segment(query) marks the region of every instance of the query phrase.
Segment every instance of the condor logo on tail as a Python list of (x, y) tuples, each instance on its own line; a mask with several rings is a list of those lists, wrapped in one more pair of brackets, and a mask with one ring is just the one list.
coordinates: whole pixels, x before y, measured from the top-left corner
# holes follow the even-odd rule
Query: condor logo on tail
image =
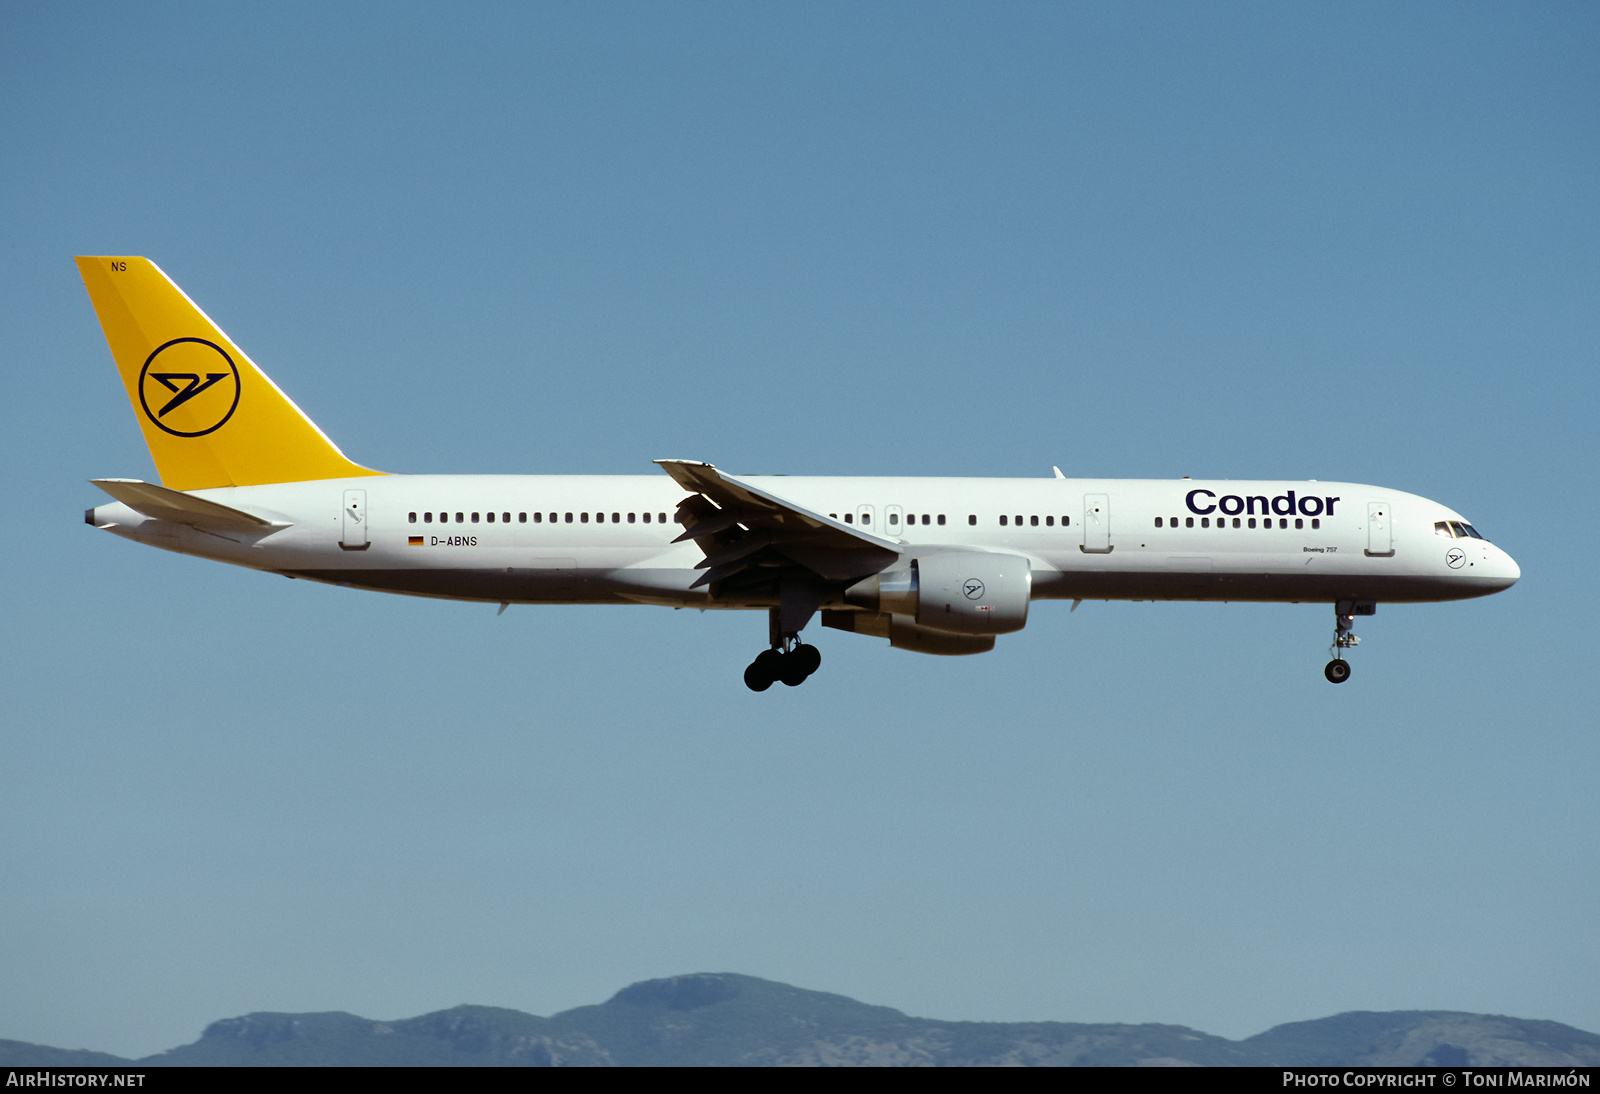
[[(197, 437), (213, 432), (227, 422), (238, 405), (241, 390), (237, 367), (228, 353), (215, 343), (201, 338), (186, 337), (168, 341), (150, 354), (141, 372), (139, 387), (141, 406), (147, 418), (166, 433), (181, 437)], [(182, 414), (174, 414), (181, 408), (188, 408)]]
[(382, 474), (351, 462), (227, 335), (148, 259), (132, 256), (79, 256), (77, 263), (164, 487), (180, 491), (367, 476)]

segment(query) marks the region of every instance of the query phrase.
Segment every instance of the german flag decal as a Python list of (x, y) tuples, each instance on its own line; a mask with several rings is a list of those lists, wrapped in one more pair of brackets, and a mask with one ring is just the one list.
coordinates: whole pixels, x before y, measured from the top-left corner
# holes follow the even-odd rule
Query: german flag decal
[(408, 546), (420, 546), (424, 545), (424, 537), (420, 536), (408, 536)]

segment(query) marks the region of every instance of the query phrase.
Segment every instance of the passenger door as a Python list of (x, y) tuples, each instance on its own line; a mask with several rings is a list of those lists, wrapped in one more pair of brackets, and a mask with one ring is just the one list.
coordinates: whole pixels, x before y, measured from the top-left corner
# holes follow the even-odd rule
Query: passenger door
[(1386, 502), (1368, 502), (1368, 541), (1366, 552), (1368, 556), (1388, 557), (1394, 554), (1392, 535), (1392, 515), (1391, 506)]
[(369, 545), (366, 495), (364, 490), (346, 490), (343, 495), (342, 530), (340, 545), (347, 550), (365, 550)]
[(1102, 494), (1084, 496), (1083, 539), (1082, 550), (1087, 553), (1109, 553), (1112, 549), (1109, 538), (1109, 496)]

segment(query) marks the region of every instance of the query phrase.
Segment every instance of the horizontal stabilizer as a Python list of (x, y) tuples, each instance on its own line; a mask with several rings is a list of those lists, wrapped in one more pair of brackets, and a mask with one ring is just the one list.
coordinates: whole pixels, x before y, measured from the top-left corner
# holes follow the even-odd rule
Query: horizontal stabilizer
[(186, 524), (207, 531), (249, 532), (266, 534), (289, 526), (183, 492), (137, 480), (108, 479), (90, 481), (118, 501), (151, 518)]

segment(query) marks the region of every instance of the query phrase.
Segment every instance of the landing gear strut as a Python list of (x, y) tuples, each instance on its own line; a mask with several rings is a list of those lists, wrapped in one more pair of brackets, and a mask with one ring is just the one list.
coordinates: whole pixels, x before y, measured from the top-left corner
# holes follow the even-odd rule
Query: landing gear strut
[[(821, 653), (816, 647), (800, 643), (798, 628), (785, 634), (785, 617), (780, 609), (773, 609), (769, 614), (769, 640), (772, 647), (762, 652), (744, 671), (744, 683), (754, 692), (766, 691), (775, 682), (780, 681), (790, 687), (798, 686), (817, 670), (821, 662)], [(799, 621), (802, 627), (814, 610), (814, 604)], [(795, 617), (792, 612), (787, 621), (792, 625)]]
[(1343, 657), (1343, 651), (1359, 645), (1360, 640), (1353, 632), (1353, 621), (1356, 615), (1374, 615), (1376, 610), (1376, 603), (1345, 600), (1335, 604), (1336, 624), (1333, 643), (1330, 649), (1333, 659), (1325, 666), (1324, 675), (1329, 682), (1337, 684), (1345, 682), (1351, 676), (1351, 666)]

